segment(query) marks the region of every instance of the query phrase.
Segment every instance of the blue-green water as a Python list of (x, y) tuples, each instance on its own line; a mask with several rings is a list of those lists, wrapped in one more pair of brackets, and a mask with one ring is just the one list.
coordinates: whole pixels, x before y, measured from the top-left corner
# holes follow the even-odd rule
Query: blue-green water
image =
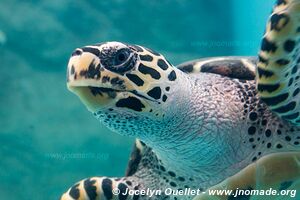
[(0, 199), (57, 199), (61, 193), (78, 180), (91, 176), (123, 176), (133, 140), (132, 138), (123, 137), (111, 132), (103, 126), (91, 115), (74, 95), (67, 91), (65, 84), (65, 69), (70, 54), (75, 47), (110, 40), (115, 40), (144, 45), (162, 53), (174, 64), (201, 57), (228, 55), (255, 55), (258, 50), (260, 38), (264, 30), (264, 25), (274, 0), (229, 0), (225, 3), (221, 0), (180, 0), (150, 1), (118, 0), (112, 1), (104, 0), (76, 1), (66, 0), (30, 1), (0, 0), (0, 102)]

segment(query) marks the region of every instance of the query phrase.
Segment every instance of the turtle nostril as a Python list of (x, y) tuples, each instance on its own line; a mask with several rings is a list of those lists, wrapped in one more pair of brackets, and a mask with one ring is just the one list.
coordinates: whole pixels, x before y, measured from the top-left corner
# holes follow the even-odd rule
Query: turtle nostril
[(76, 49), (72, 54), (72, 56), (78, 56), (82, 54), (82, 51), (78, 49)]

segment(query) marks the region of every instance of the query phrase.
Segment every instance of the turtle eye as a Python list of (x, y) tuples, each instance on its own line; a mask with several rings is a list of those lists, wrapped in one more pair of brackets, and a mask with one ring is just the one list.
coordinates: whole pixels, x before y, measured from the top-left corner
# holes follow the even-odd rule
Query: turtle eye
[(132, 69), (135, 65), (136, 60), (137, 56), (133, 51), (128, 48), (124, 48), (114, 51), (109, 50), (107, 51), (103, 51), (100, 55), (101, 64), (107, 69), (114, 72), (119, 73), (123, 73), (128, 71)]
[(126, 61), (127, 61), (130, 55), (130, 53), (128, 49), (121, 49), (117, 51), (115, 57), (114, 64), (116, 65), (120, 65), (124, 63)]

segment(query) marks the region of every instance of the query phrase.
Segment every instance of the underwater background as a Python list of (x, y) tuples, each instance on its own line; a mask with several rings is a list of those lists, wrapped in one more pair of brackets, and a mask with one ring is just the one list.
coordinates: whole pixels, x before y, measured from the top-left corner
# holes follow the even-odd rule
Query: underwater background
[(0, 199), (56, 199), (72, 185), (79, 180), (92, 176), (123, 176), (134, 139), (120, 136), (110, 131), (98, 122), (76, 97), (67, 90), (65, 81), (66, 67), (69, 56), (75, 47), (106, 41), (121, 41), (146, 46), (164, 54), (170, 62), (176, 65), (182, 62), (202, 57), (234, 55), (256, 55), (267, 18), (275, 0), (159, 0), (148, 1), (144, 0), (91, 0), (87, 1), (55, 0), (44, 1), (40, 0), (23, 1), (11, 0), (0, 0), (0, 124)]

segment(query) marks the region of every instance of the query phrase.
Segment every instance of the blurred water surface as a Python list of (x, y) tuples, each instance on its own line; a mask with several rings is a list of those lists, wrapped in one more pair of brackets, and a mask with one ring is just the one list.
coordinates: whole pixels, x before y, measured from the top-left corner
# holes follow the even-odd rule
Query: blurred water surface
[(102, 0), (79, 1), (65, 0), (33, 0), (29, 1), (1, 0), (0, 5), (0, 103), (0, 189), (1, 199), (57, 199), (61, 193), (78, 180), (91, 176), (123, 176), (133, 141), (133, 138), (122, 137), (109, 131), (96, 120), (91, 115), (74, 95), (67, 91), (65, 84), (65, 75), (66, 65), (70, 54), (74, 48), (95, 43), (114, 40), (143, 45), (154, 49), (162, 53), (174, 64), (201, 57), (228, 55), (255, 55), (258, 49), (259, 41), (264, 29), (264, 25), (271, 8), (273, 1), (249, 0), (229, 0), (225, 2), (220, 0), (167, 0), (163, 1), (129, 0)]

